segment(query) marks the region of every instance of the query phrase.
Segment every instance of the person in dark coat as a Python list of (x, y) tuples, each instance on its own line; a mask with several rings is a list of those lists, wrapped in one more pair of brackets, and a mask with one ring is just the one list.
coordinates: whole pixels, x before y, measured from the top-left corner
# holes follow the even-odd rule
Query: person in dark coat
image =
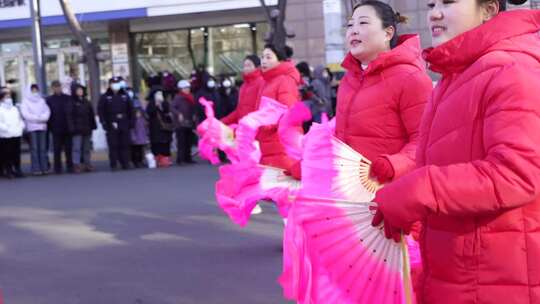
[(318, 104), (318, 113), (315, 113), (313, 116), (314, 121), (320, 122), (321, 113), (326, 113), (329, 117), (333, 117), (332, 100), (332, 84), (331, 74), (329, 70), (323, 66), (320, 65), (315, 68), (313, 75), (313, 79), (311, 83), (311, 86), (315, 95), (319, 98), (320, 104)]
[(72, 128), (69, 133), (73, 134), (73, 140), (72, 159), (74, 166), (74, 172), (79, 173), (82, 171), (90, 172), (94, 169), (91, 163), (91, 147), (92, 131), (98, 128), (97, 127), (94, 109), (86, 94), (86, 88), (79, 84), (72, 87), (72, 101), (73, 109), (68, 115), (68, 125)]
[(163, 72), (162, 77), (162, 87), (164, 91), (165, 98), (167, 101), (171, 101), (174, 97), (176, 92), (177, 79), (176, 78), (172, 73), (167, 70)]
[(52, 133), (54, 152), (54, 170), (56, 174), (61, 174), (63, 170), (62, 159), (62, 151), (65, 155), (66, 165), (68, 172), (73, 172), (72, 149), (72, 135), (70, 132), (74, 127), (69, 125), (68, 114), (73, 110), (73, 103), (71, 97), (63, 93), (61, 83), (58, 81), (53, 81), (51, 85), (53, 91), (53, 95), (47, 97), (46, 101), (51, 113), (48, 123), (48, 130)]
[(199, 115), (201, 121), (205, 119), (204, 110), (198, 102), (201, 97), (205, 97), (208, 101), (212, 101), (214, 105), (215, 115), (217, 119), (221, 119), (227, 115), (227, 107), (222, 100), (217, 87), (218, 84), (215, 78), (207, 74), (206, 75), (202, 82), (202, 87), (197, 91), (195, 100), (197, 104), (198, 112), (197, 114)]
[(160, 167), (166, 167), (170, 166), (171, 162), (170, 158), (171, 154), (171, 149), (172, 135), (174, 131), (174, 127), (173, 116), (170, 110), (170, 103), (165, 100), (163, 90), (155, 90), (150, 93), (148, 97), (149, 102), (146, 110), (149, 120), (150, 137), (151, 149)]
[(134, 112), (132, 102), (126, 92), (122, 88), (121, 81), (117, 76), (109, 80), (109, 88), (106, 93), (101, 96), (98, 105), (98, 113), (100, 121), (107, 135), (107, 139), (109, 150), (109, 158), (111, 170), (115, 171), (119, 162), (124, 170), (129, 169), (130, 139), (130, 130), (134, 125)]
[(235, 110), (238, 104), (238, 100), (239, 96), (238, 90), (234, 86), (232, 81), (228, 78), (224, 78), (221, 83), (219, 90), (220, 96), (224, 109), (224, 117), (228, 116), (231, 113)]
[(179, 91), (173, 100), (171, 106), (171, 110), (175, 124), (176, 129), (175, 131), (177, 142), (177, 157), (176, 162), (179, 166), (183, 163), (191, 164), (195, 163), (192, 158), (191, 152), (191, 148), (194, 142), (194, 135), (193, 130), (195, 126), (195, 111), (196, 105), (195, 100), (191, 92), (191, 87), (189, 82), (185, 80), (179, 81), (177, 86)]

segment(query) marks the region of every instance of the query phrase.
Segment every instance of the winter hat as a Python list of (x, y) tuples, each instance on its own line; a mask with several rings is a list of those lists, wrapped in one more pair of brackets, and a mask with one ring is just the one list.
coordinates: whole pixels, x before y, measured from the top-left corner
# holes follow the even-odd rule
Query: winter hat
[(186, 80), (181, 80), (177, 83), (177, 87), (180, 89), (184, 89), (192, 87), (191, 86), (190, 82), (189, 82)]
[(109, 84), (116, 83), (118, 83), (122, 81), (124, 79), (121, 77), (115, 76), (117, 77), (113, 77), (109, 79)]
[(256, 55), (250, 55), (246, 56), (245, 60), (250, 60), (256, 67), (260, 67), (261, 63), (261, 62), (260, 58)]
[(268, 49), (269, 49), (275, 54), (279, 61), (285, 61), (291, 58), (292, 57), (294, 52), (292, 48), (288, 46), (284, 46), (283, 48), (279, 48), (272, 44), (268, 44), (263, 48)]

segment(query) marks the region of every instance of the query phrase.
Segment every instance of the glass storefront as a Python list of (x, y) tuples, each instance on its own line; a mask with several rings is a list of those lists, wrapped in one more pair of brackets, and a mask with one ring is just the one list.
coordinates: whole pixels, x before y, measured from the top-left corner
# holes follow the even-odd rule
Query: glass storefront
[[(131, 51), (133, 64), (132, 79), (136, 80), (135, 87), (143, 88), (142, 79), (168, 70), (179, 78), (189, 78), (193, 69), (198, 66), (205, 66), (210, 73), (216, 76), (237, 76), (241, 74), (243, 61), (246, 55), (255, 53), (260, 54), (264, 45), (264, 38), (269, 26), (265, 23), (246, 23), (233, 25), (212, 27), (205, 27), (157, 32), (147, 32), (133, 34), (131, 42)], [(44, 55), (47, 83), (56, 80), (67, 83), (72, 79), (77, 79), (84, 84), (89, 80), (86, 65), (82, 63), (83, 52), (74, 39), (48, 39), (45, 43)], [(7, 43), (0, 44), (0, 84), (5, 86), (8, 82), (14, 90), (21, 94), (28, 85), (36, 82), (31, 41)], [(103, 91), (108, 87), (108, 79), (113, 76), (113, 66), (110, 58), (100, 63), (101, 83)], [(109, 38), (105, 36), (93, 38), (104, 52), (110, 51)]]
[[(75, 44), (73, 40), (65, 39), (59, 40), (48, 40), (45, 44), (45, 65), (47, 81), (49, 84), (54, 80), (59, 80), (66, 83), (72, 79), (78, 79), (81, 83), (85, 84), (88, 79), (88, 72), (85, 65), (81, 62), (82, 58), (82, 51), (80, 47)], [(16, 43), (6, 43), (0, 45), (0, 83), (4, 86), (7, 82), (20, 97), (25, 88), (36, 81), (32, 51), (32, 47), (30, 42), (20, 42)], [(110, 59), (100, 64), (102, 89), (107, 87), (109, 78), (112, 77), (112, 64)], [(101, 49), (107, 51), (109, 48), (108, 39), (97, 39)]]
[(265, 23), (255, 24), (246, 24), (229, 25), (228, 26), (208, 27), (161, 32), (135, 33), (135, 49), (138, 79), (144, 79), (151, 75), (166, 71), (173, 73), (183, 78), (188, 78), (194, 67), (204, 64), (212, 75), (237, 75), (241, 73), (243, 60), (246, 55), (254, 53), (260, 53), (264, 43), (264, 35), (269, 27)]

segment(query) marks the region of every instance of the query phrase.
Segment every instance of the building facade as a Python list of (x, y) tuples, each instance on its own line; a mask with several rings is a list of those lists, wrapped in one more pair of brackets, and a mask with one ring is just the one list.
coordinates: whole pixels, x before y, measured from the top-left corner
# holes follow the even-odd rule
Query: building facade
[[(137, 87), (141, 86), (145, 77), (160, 72), (168, 71), (180, 77), (188, 77), (194, 67), (201, 65), (207, 66), (210, 72), (217, 75), (232, 75), (240, 72), (243, 58), (248, 54), (261, 52), (268, 27), (259, 0), (230, 1), (226, 0), (168, 0), (98, 1), (72, 0), (71, 5), (83, 27), (100, 47), (103, 60), (100, 64), (102, 79), (102, 89), (106, 87), (108, 79), (112, 76), (124, 76)], [(0, 83), (4, 85), (9, 82), (19, 92), (28, 85), (35, 82), (28, 0), (0, 0)], [(66, 83), (75, 77), (85, 84), (88, 77), (83, 60), (82, 51), (66, 23), (57, 0), (41, 0), (41, 5), (47, 81), (58, 80)], [(266, 0), (267, 5), (275, 5), (278, 0)]]
[[(128, 1), (108, 0), (70, 0), (71, 5), (83, 27), (99, 45), (104, 59), (100, 64), (103, 90), (111, 76), (124, 76), (137, 88), (143, 86), (143, 78), (166, 70), (180, 77), (188, 77), (194, 67), (204, 65), (213, 75), (234, 75), (240, 72), (244, 56), (251, 53), (260, 53), (268, 30), (265, 15), (258, 0), (136, 0)], [(288, 41), (295, 51), (294, 60), (308, 62), (313, 66), (320, 64), (338, 66), (346, 52), (344, 44), (345, 23), (356, 0), (288, 0), (286, 25), (296, 36)], [(11, 86), (20, 91), (29, 84), (35, 82), (28, 0), (0, 0), (0, 84), (4, 85), (10, 80), (19, 80)], [(58, 79), (66, 82), (76, 77), (85, 84), (87, 76), (81, 50), (66, 24), (58, 0), (41, 0), (47, 82)], [(430, 38), (426, 20), (427, 5), (424, 0), (388, 0), (398, 11), (411, 19), (409, 23), (399, 31), (421, 33), (423, 47), (429, 46)], [(268, 6), (276, 5), (279, 0), (264, 0)], [(535, 7), (539, 1), (530, 1), (528, 7)]]

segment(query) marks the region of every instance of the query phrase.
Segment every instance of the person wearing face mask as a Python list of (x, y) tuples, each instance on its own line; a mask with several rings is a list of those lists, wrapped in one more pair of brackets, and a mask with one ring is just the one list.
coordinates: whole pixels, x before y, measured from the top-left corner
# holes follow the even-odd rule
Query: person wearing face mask
[(157, 90), (150, 93), (148, 97), (149, 102), (146, 110), (149, 121), (150, 141), (152, 153), (154, 154), (159, 167), (169, 167), (172, 163), (170, 158), (171, 156), (171, 150), (172, 136), (175, 128), (172, 114), (170, 108), (170, 104), (164, 97), (164, 92), (161, 90)]
[(72, 136), (70, 133), (71, 127), (69, 126), (68, 115), (72, 110), (72, 101), (69, 95), (64, 94), (62, 90), (62, 84), (58, 81), (53, 81), (51, 85), (52, 86), (53, 94), (46, 98), (47, 105), (49, 106), (51, 113), (48, 123), (48, 129), (52, 134), (53, 138), (54, 162), (54, 170), (56, 174), (61, 174), (63, 171), (62, 158), (62, 152), (64, 152), (66, 163), (67, 172), (73, 172), (72, 151)]
[(333, 117), (332, 102), (332, 89), (331, 84), (332, 80), (329, 71), (323, 65), (319, 65), (314, 69), (313, 78), (311, 85), (313, 89), (314, 94), (319, 98), (321, 102), (318, 107), (319, 111), (313, 115), (313, 120), (320, 123), (321, 114), (326, 113), (329, 117)]
[(130, 148), (131, 152), (131, 160), (135, 168), (143, 168), (145, 165), (145, 147), (149, 144), (149, 140), (148, 136), (149, 132), (148, 127), (148, 122), (147, 115), (144, 109), (140, 106), (136, 106), (134, 110), (135, 112), (135, 121), (134, 128), (130, 132), (131, 140), (131, 144)]
[(19, 82), (15, 79), (10, 79), (6, 81), (6, 86), (2, 86), (0, 89), (0, 91), (5, 92), (6, 92), (11, 96), (14, 105), (17, 105), (19, 101), (18, 96), (15, 89), (16, 83)]
[(296, 65), (296, 68), (299, 72), (302, 78), (302, 85), (309, 86), (310, 86), (313, 79), (312, 70), (312, 69), (308, 63), (304, 61), (300, 62)]
[[(215, 78), (209, 75), (206, 79), (203, 79), (203, 85), (195, 95), (195, 99), (197, 103), (201, 97), (213, 102), (214, 106), (215, 114), (217, 119), (221, 119), (227, 115), (227, 107), (222, 99), (218, 89), (218, 84)], [(202, 106), (198, 105), (198, 114), (200, 117), (200, 121), (203, 121), (205, 119), (204, 112)]]
[(224, 78), (221, 83), (219, 90), (220, 97), (223, 103), (225, 115), (223, 118), (227, 116), (234, 111), (237, 106), (238, 102), (238, 90), (234, 86), (232, 81), (228, 78)]
[(264, 80), (260, 68), (260, 58), (255, 55), (249, 55), (244, 59), (243, 74), (243, 78), (244, 82), (240, 88), (238, 96), (238, 104), (233, 112), (220, 120), (226, 125), (237, 124), (241, 118), (257, 109), (258, 101), (257, 99), (264, 84)]
[(19, 177), (23, 177), (20, 165), (21, 147), (21, 139), (25, 126), (23, 119), (17, 107), (13, 105), (13, 101), (10, 95), (5, 92), (0, 92), (0, 153), (2, 154), (0, 168), (4, 176), (8, 178)]
[(129, 169), (130, 135), (130, 129), (132, 129), (135, 122), (133, 103), (121, 85), (121, 78), (115, 77), (110, 79), (108, 90), (101, 97), (98, 104), (98, 114), (101, 124), (106, 132), (109, 151), (109, 155), (110, 167), (112, 171), (116, 171), (119, 163), (124, 170)]
[(21, 113), (24, 119), (26, 125), (26, 129), (29, 133), (31, 149), (31, 159), (32, 175), (43, 175), (48, 173), (49, 169), (48, 167), (49, 163), (47, 147), (47, 123), (50, 117), (51, 112), (46, 102), (41, 95), (39, 88), (35, 83), (28, 88), (21, 105)]
[(74, 173), (88, 172), (92, 172), (94, 168), (91, 163), (91, 139), (93, 130), (97, 129), (97, 126), (93, 107), (90, 101), (88, 100), (85, 87), (81, 85), (74, 85), (72, 94), (73, 106), (72, 112), (68, 113), (68, 119), (71, 123), (67, 124), (72, 127), (71, 134), (73, 134), (73, 149), (72, 153), (74, 166)]
[(423, 288), (417, 293), (422, 303), (496, 303), (531, 304), (540, 302), (540, 215), (540, 42), (540, 10), (519, 10), (505, 11), (507, 3), (521, 4), (526, 1), (478, 0), (444, 1), (429, 0), (427, 17), (432, 37), (432, 48), (425, 50), (425, 57), (431, 70), (442, 75), (428, 105), (421, 125), (418, 151), (417, 168), (399, 178), (379, 191), (375, 200), (379, 210), (378, 219), (398, 233), (401, 229), (407, 231), (412, 223), (420, 220), (425, 222), (420, 241), (424, 268)]
[(126, 92), (132, 102), (133, 107), (136, 108), (142, 108), (143, 106), (138, 96), (135, 92), (132, 87), (127, 87), (126, 90)]

